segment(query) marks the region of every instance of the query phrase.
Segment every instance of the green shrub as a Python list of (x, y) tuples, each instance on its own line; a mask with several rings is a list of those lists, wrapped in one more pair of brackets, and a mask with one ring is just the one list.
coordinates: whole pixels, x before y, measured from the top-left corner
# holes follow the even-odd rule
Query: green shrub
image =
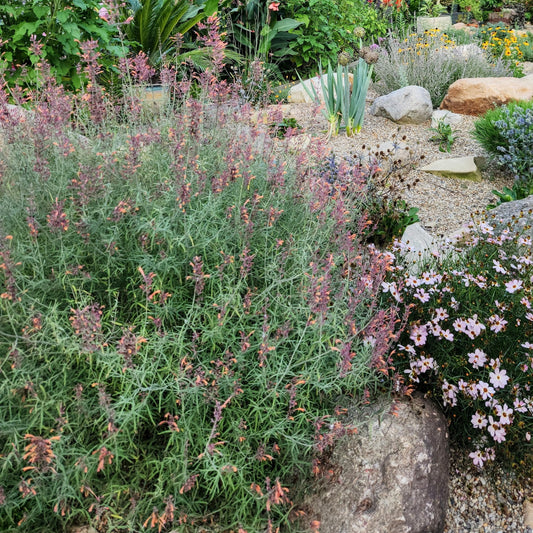
[[(395, 307), (375, 307), (391, 257), (361, 243), (368, 224), (364, 209), (369, 169), (342, 164), (331, 183), (321, 174), (322, 147), (312, 145), (302, 155), (289, 152), (287, 144), (252, 126), (251, 110), (221, 98), (229, 88), (208, 75), (204, 79), (205, 102), (185, 95), (180, 109), (162, 108), (159, 118), (135, 114), (140, 102), (129, 100), (118, 124), (108, 115), (92, 127), (97, 134), (87, 140), (71, 130), (72, 99), (51, 81), (24, 122), (9, 119), (3, 91), (0, 102), (5, 141), (0, 147), (3, 174), (0, 183), (0, 341), (1, 499), (0, 529), (7, 531), (19, 522), (19, 531), (57, 531), (74, 523), (90, 523), (100, 531), (176, 528), (261, 531), (283, 525), (291, 530), (290, 511), (298, 509), (298, 488), (326, 468), (325, 458), (335, 439), (354, 430), (343, 417), (347, 404), (386, 386), (387, 356), (402, 321)], [(174, 85), (175, 94), (186, 94), (186, 81)], [(90, 93), (93, 113), (101, 93)]]
[(301, 71), (313, 71), (320, 60), (324, 64), (331, 63), (336, 65), (338, 53), (342, 50), (349, 50), (360, 46), (359, 37), (353, 33), (356, 27), (361, 27), (366, 31), (365, 40), (372, 41), (386, 33), (388, 25), (383, 13), (374, 6), (360, 0), (354, 2), (327, 0), (318, 0), (314, 2), (302, 2), (298, 0), (289, 0), (282, 4), (287, 15), (304, 23), (291, 32), (298, 37), (288, 45), (294, 53), (291, 58), (292, 67), (296, 66)]
[[(58, 77), (65, 86), (72, 88), (79, 88), (83, 82), (76, 70), (81, 53), (80, 41), (96, 40), (101, 57), (100, 65), (109, 70), (125, 52), (119, 37), (117, 26), (98, 16), (102, 4), (97, 0), (77, 0), (73, 3), (62, 0), (30, 0), (23, 2), (16, 0), (3, 0), (0, 6), (0, 35), (3, 42), (0, 60), (0, 70), (5, 71), (6, 79), (12, 84), (22, 77), (30, 85), (35, 83), (34, 67), (42, 57), (48, 62), (54, 75)], [(42, 47), (42, 55), (35, 50), (36, 45)]]
[(474, 77), (509, 76), (511, 70), (500, 60), (496, 60), (480, 50), (471, 50), (457, 47), (454, 41), (438, 30), (428, 30), (423, 35), (411, 34), (404, 38), (397, 38), (390, 35), (386, 41), (381, 45), (382, 49), (379, 59), (375, 66), (376, 83), (375, 87), (382, 95), (409, 85), (416, 85), (424, 87), (429, 91), (434, 107), (438, 107), (446, 94), (448, 89), (451, 84), (461, 78)]

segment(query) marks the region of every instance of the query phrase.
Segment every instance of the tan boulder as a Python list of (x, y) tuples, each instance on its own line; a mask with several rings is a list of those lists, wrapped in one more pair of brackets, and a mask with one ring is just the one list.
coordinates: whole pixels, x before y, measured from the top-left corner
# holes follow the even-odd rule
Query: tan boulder
[(504, 77), (492, 78), (466, 78), (458, 80), (449, 87), (448, 92), (441, 104), (440, 108), (460, 114), (474, 115), (478, 116), (495, 107), (507, 104), (512, 101), (527, 101), (533, 99), (533, 73), (523, 78)]
[(482, 180), (482, 176), (478, 166), (476, 163), (476, 158), (472, 156), (465, 156), (467, 157), (452, 158), (448, 158), (435, 161), (419, 169), (421, 170), (435, 175), (453, 178), (464, 179), (477, 182)]

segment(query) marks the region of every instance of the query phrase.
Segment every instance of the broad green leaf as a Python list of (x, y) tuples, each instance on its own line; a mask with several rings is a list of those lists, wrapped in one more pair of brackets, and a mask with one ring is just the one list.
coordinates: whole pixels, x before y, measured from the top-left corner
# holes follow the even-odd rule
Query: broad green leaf
[(296, 16), (296, 20), (300, 21), (307, 27), (309, 26), (310, 20), (309, 16), (305, 14), (301, 14)]
[(288, 18), (277, 21), (271, 29), (277, 32), (285, 31), (289, 31), (296, 28), (302, 24), (302, 21), (294, 20), (296, 19)]
[(56, 17), (58, 22), (62, 24), (66, 23), (69, 19), (71, 15), (69, 11), (68, 10), (66, 11), (62, 11), (58, 13)]
[(205, 15), (209, 17), (210, 16), (214, 14), (218, 9), (218, 0), (207, 0), (204, 10)]
[(41, 23), (39, 20), (34, 22), (25, 22), (19, 25), (16, 30), (11, 41), (15, 42), (21, 39), (26, 34), (30, 35), (35, 34)]
[(41, 19), (45, 17), (45, 15), (49, 15), (49, 7), (41, 5), (36, 5), (33, 7), (33, 11), (37, 18)]
[(68, 23), (63, 24), (63, 28), (66, 33), (68, 34), (68, 38), (72, 41), (76, 39), (80, 39), (81, 38), (81, 34), (79, 26), (74, 22), (70, 22)]

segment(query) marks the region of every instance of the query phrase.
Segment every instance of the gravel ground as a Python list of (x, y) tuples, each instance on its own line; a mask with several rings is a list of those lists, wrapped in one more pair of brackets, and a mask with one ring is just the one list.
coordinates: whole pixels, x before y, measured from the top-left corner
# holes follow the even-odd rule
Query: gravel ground
[[(435, 134), (430, 129), (431, 125), (430, 121), (419, 125), (398, 125), (387, 119), (369, 114), (370, 104), (377, 95), (369, 92), (364, 125), (359, 135), (349, 138), (343, 132), (329, 140), (329, 148), (338, 156), (350, 156), (383, 150), (395, 143), (404, 149), (394, 154), (394, 159), (400, 158), (407, 165), (400, 174), (405, 181), (402, 195), (410, 206), (419, 208), (418, 216), (423, 227), (433, 235), (450, 235), (470, 222), (470, 216), (474, 211), (482, 209), (495, 200), (492, 190), (512, 185), (512, 179), (504, 176), (492, 165), (482, 170), (483, 180), (478, 183), (457, 179), (441, 177), (420, 171), (419, 168), (436, 160), (453, 157), (480, 156), (488, 160), (488, 155), (472, 137), (474, 117), (464, 116), (461, 124), (455, 132), (456, 138), (450, 153), (440, 152), (438, 144), (428, 140)], [(284, 116), (296, 118), (299, 124), (303, 126), (305, 134), (315, 137), (324, 137), (327, 126), (327, 122), (313, 104), (293, 104), (284, 106)], [(407, 190), (405, 184), (413, 184), (418, 179), (417, 185)], [(397, 182), (391, 185), (402, 186)]]
[(533, 533), (533, 528), (525, 525), (525, 507), (529, 505), (528, 501), (533, 497), (533, 480), (517, 476), (514, 472), (505, 469), (499, 464), (487, 465), (482, 471), (472, 464), (467, 452), (452, 447), (451, 453), (450, 476), (450, 495), (444, 533)]

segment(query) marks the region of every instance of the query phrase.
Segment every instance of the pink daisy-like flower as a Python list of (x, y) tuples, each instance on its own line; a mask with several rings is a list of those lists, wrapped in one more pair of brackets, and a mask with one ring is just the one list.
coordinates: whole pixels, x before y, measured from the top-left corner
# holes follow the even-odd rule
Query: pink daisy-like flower
[(469, 363), (476, 368), (481, 368), (485, 364), (487, 360), (487, 356), (486, 355), (482, 350), (478, 349), (476, 349), (473, 353), (469, 353), (467, 354), (469, 358)]
[(443, 401), (444, 405), (448, 404), (453, 407), (457, 405), (457, 398), (456, 398), (458, 387), (444, 380), (442, 385), (443, 397)]
[(453, 322), (453, 326), (456, 331), (466, 333), (467, 329), (467, 323), (464, 319), (460, 318), (458, 318)]
[(514, 279), (510, 281), (506, 283), (505, 282), (506, 291), (510, 293), (514, 293), (521, 289), (523, 286), (522, 280)]
[(413, 296), (418, 299), (423, 303), (424, 303), (428, 302), (430, 298), (430, 294), (425, 291), (421, 288), (418, 288)]
[(451, 333), (449, 329), (445, 329), (447, 330), (441, 330), (440, 334), (441, 338), (443, 338), (451, 342), (452, 341), (454, 340), (454, 336), (453, 333)]
[(480, 229), (481, 233), (486, 234), (493, 235), (494, 229), (492, 226), (485, 222), (481, 222), (479, 225), (479, 231)]
[(493, 395), (495, 391), (496, 390), (487, 383), (482, 381), (480, 381), (477, 385), (477, 390), (478, 388), (479, 393), (483, 400), (487, 400), (491, 398), (492, 398)]
[(496, 389), (505, 387), (510, 378), (508, 377), (505, 369), (496, 368), (494, 371), (489, 374), (489, 379), (491, 383)]
[(396, 300), (396, 301), (401, 302), (401, 295), (396, 283), (394, 282), (382, 282), (381, 287), (382, 285), (383, 292), (385, 293), (389, 292)]
[(420, 373), (424, 373), (429, 370), (433, 369), (436, 366), (434, 358), (430, 357), (431, 358), (423, 357), (419, 360), (419, 365)]
[(477, 450), (475, 451), (470, 453), (469, 456), (472, 460), (474, 465), (479, 467), (482, 468), (485, 460), (485, 455), (481, 450)]
[(415, 346), (421, 346), (425, 345), (427, 338), (427, 329), (425, 325), (423, 326), (415, 326), (411, 329), (410, 338), (414, 342)]
[(449, 317), (449, 315), (445, 309), (441, 307), (436, 309), (435, 310), (435, 316), (434, 320), (437, 322), (444, 320)]
[(478, 411), (476, 411), (476, 412), (472, 417), (471, 422), (473, 427), (476, 428), (482, 429), (486, 427), (488, 424), (488, 420), (487, 422), (486, 416)]
[(269, 10), (274, 11), (279, 11), (279, 8), (280, 2), (271, 2), (268, 7)]
[(505, 428), (500, 426), (499, 428), (495, 430), (492, 436), (494, 440), (494, 441), (499, 443), (504, 441), (506, 440), (505, 438), (506, 432)]
[(499, 273), (503, 274), (507, 274), (507, 270), (503, 267), (499, 261), (493, 260), (494, 270)]
[(466, 394), (467, 394), (474, 399), (477, 399), (479, 395), (479, 391), (476, 384), (474, 382), (470, 383), (469, 383), (465, 390)]
[(499, 424), (502, 425), (510, 425), (513, 419), (512, 415), (514, 411), (508, 407), (507, 404), (502, 405), (504, 406), (498, 405), (495, 408), (496, 414), (500, 417)]
[(516, 412), (524, 413), (528, 411), (526, 404), (522, 399), (516, 398), (513, 403), (514, 408)]
[(417, 278), (413, 276), (408, 276), (410, 277), (406, 278), (405, 283), (407, 287), (416, 287), (420, 285), (421, 283), (421, 281)]
[(413, 345), (409, 344), (405, 346), (401, 345), (398, 345), (398, 348), (401, 350), (405, 351), (410, 354), (415, 355), (416, 355), (416, 351)]
[(466, 334), (472, 339), (473, 339), (480, 335), (482, 331), (486, 329), (485, 325), (482, 324), (478, 319), (478, 315), (474, 314), (473, 316), (467, 320), (467, 329)]
[(490, 330), (496, 333), (503, 331), (508, 323), (504, 318), (498, 315), (491, 315), (493, 316), (489, 317), (488, 321), (490, 325)]

